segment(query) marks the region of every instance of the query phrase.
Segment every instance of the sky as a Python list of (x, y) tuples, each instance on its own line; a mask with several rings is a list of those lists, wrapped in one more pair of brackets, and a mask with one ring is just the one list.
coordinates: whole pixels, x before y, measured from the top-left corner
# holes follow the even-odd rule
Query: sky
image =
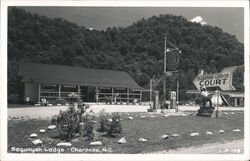
[(61, 17), (67, 20), (88, 28), (93, 28), (99, 30), (104, 30), (108, 27), (125, 27), (131, 25), (135, 22), (143, 18), (147, 19), (148, 18), (153, 16), (157, 16), (161, 14), (170, 14), (184, 17), (189, 20), (197, 16), (200, 16), (210, 25), (219, 27), (223, 29), (223, 31), (228, 32), (235, 36), (240, 42), (244, 42), (244, 12), (243, 8), (238, 8), (208, 7), (21, 7), (31, 12), (46, 16), (52, 18)]

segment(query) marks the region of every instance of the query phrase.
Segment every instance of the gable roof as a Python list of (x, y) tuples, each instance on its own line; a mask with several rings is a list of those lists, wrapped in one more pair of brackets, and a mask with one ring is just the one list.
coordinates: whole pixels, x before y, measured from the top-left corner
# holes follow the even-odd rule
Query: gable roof
[(78, 67), (74, 67), (58, 65), (38, 64), (33, 63), (21, 62), (18, 75), (22, 77), (24, 81), (28, 81), (40, 83), (55, 84), (75, 85), (101, 87), (118, 87), (123, 88), (142, 89), (129, 75), (128, 73), (120, 71), (106, 70), (94, 69)]

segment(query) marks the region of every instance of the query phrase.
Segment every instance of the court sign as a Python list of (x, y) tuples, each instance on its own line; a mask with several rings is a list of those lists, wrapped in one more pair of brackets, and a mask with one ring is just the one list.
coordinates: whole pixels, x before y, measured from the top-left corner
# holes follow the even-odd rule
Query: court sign
[(235, 90), (235, 89), (232, 84), (233, 72), (237, 67), (226, 67), (228, 68), (224, 68), (220, 73), (216, 73), (203, 75), (198, 75), (193, 81), (194, 84), (198, 90), (201, 90), (201, 87), (218, 87), (223, 91), (227, 91)]

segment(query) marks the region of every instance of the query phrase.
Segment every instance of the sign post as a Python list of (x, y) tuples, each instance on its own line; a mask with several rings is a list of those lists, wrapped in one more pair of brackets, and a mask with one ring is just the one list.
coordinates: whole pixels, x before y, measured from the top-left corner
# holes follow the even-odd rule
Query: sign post
[(179, 97), (179, 81), (177, 81), (177, 85), (176, 90), (177, 91), (176, 94), (176, 108), (178, 112)]
[(216, 108), (217, 106), (216, 111), (216, 116), (218, 119), (219, 115), (219, 100), (220, 94), (220, 90), (218, 88), (217, 93), (217, 101), (216, 105), (217, 103)]
[(216, 109), (216, 117), (220, 116), (219, 115), (219, 104), (220, 90), (225, 91), (230, 91), (235, 90), (235, 89), (232, 84), (233, 72), (237, 67), (235, 66), (233, 67), (231, 67), (223, 68), (221, 72), (220, 73), (216, 73), (203, 75), (198, 75), (193, 81), (194, 84), (199, 91), (200, 91), (202, 87), (217, 87), (217, 93), (216, 91), (217, 96)]
[[(163, 81), (163, 101), (165, 106), (166, 100), (166, 76), (172, 76), (172, 73), (177, 71), (178, 65), (179, 67), (179, 63), (180, 55), (181, 51), (175, 46), (167, 40), (166, 36), (165, 35), (164, 52), (164, 64)], [(175, 48), (173, 49), (166, 48), (166, 42), (167, 42), (173, 46)]]
[(154, 80), (150, 79), (150, 109), (152, 109), (152, 90), (153, 92), (152, 87), (153, 81)]

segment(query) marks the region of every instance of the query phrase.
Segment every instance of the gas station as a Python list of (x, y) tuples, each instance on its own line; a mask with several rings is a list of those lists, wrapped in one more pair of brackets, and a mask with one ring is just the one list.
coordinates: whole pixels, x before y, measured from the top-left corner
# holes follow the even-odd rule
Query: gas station
[[(165, 36), (164, 51), (164, 66), (162, 80), (163, 78), (163, 100), (161, 105), (159, 102), (159, 91), (153, 91), (153, 106), (150, 106), (149, 112), (153, 112), (160, 108), (163, 109), (168, 109), (168, 112), (177, 112), (178, 108), (178, 89), (179, 83), (177, 80), (177, 92), (175, 91), (170, 91), (170, 100), (169, 104), (166, 100), (166, 77), (171, 77), (173, 74), (174, 73), (178, 72), (177, 67), (178, 69), (181, 51), (181, 50), (174, 45), (170, 42), (168, 41), (166, 37)], [(167, 42), (174, 48), (167, 48)], [(152, 85), (149, 86), (152, 87)]]
[[(239, 106), (244, 104), (244, 92), (243, 95), (239, 92), (235, 92), (234, 93), (235, 89), (232, 84), (233, 73), (239, 66), (233, 66), (231, 67), (226, 67), (222, 69), (220, 73), (203, 74), (203, 72), (196, 76), (192, 83), (194, 84), (198, 91), (195, 93), (201, 95), (201, 88), (206, 88), (213, 89), (211, 93), (213, 93), (213, 97), (209, 100), (213, 99), (213, 104), (216, 108), (215, 113), (213, 111), (211, 115), (215, 114), (218, 118), (220, 114), (219, 107), (221, 98), (229, 104), (223, 95), (229, 96), (231, 100), (233, 99), (234, 106)], [(177, 81), (177, 86), (176, 91), (174, 90), (169, 91), (170, 96), (170, 100), (166, 102), (166, 77), (171, 77), (174, 73), (178, 72), (179, 61), (181, 52), (177, 47), (167, 40), (165, 36), (164, 59), (164, 64), (163, 75), (161, 79), (163, 80), (163, 101), (160, 101), (159, 96), (159, 91), (153, 91), (153, 102), (150, 106), (149, 112), (155, 112), (158, 108), (162, 109), (162, 112), (178, 112), (178, 103), (179, 103), (178, 99), (179, 81)], [(173, 48), (166, 48), (167, 41)], [(152, 80), (150, 83), (150, 88), (152, 88)], [(211, 103), (211, 109), (214, 108)], [(212, 111), (214, 110), (210, 110), (210, 112)], [(152, 91), (152, 89), (149, 90)]]

